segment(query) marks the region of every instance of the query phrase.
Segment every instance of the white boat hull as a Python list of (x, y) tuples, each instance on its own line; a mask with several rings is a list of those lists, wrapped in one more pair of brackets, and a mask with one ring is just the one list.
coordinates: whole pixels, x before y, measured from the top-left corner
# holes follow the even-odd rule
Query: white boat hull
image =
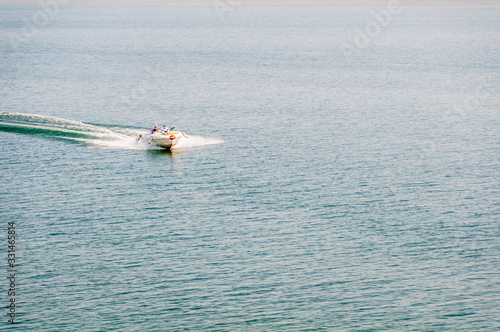
[(171, 133), (163, 134), (159, 133), (139, 135), (138, 140), (142, 140), (154, 146), (162, 148), (169, 149), (173, 148), (180, 140), (188, 137), (182, 132), (175, 132)]

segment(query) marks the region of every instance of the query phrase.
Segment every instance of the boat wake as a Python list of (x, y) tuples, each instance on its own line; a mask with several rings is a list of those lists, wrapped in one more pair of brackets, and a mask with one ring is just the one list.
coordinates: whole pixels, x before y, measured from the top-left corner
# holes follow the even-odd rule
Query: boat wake
[[(0, 131), (15, 133), (26, 135), (34, 135), (54, 139), (60, 139), (83, 144), (90, 147), (108, 149), (144, 150), (161, 149), (148, 144), (145, 142), (136, 142), (137, 135), (148, 131), (148, 129), (142, 128), (127, 127), (85, 123), (71, 120), (47, 116), (29, 114), (4, 112), (0, 114)], [(195, 135), (188, 135), (188, 137), (181, 140), (174, 148), (176, 150), (186, 148), (190, 148), (223, 143), (223, 140)]]

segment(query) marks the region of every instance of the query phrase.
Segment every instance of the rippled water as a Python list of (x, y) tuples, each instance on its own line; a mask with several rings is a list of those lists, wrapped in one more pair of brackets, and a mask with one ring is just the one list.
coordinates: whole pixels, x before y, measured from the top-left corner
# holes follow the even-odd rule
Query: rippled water
[[(377, 31), (374, 17), (389, 8), (385, 5), (239, 5), (234, 2), (222, 12), (212, 5), (65, 4), (38, 30), (26, 30), (41, 5), (0, 3), (0, 129), (1, 219), (5, 233), (8, 221), (17, 221), (17, 325), (7, 324), (7, 307), (2, 314), (1, 329), (28, 331), (375, 331), (496, 331), (500, 329), (499, 154), (499, 7), (496, 3), (420, 4), (403, 3)], [(155, 124), (175, 125), (190, 136), (181, 147), (168, 152), (135, 142), (135, 137)], [(6, 291), (1, 292), (2, 307), (9, 305)], [(362, 34), (371, 36), (362, 43)]]

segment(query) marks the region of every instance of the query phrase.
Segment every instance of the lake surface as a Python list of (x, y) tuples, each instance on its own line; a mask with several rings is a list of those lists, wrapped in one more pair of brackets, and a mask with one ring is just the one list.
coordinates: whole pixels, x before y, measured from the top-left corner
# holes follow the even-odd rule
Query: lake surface
[[(310, 5), (260, 5), (223, 1), (208, 5), (142, 4), (61, 4), (43, 9), (41, 4), (0, 3), (0, 168), (2, 237), (7, 239), (7, 223), (16, 221), (16, 324), (8, 324), (9, 296), (3, 290), (1, 330), (50, 331), (500, 331), (500, 234), (499, 230), (500, 110), (500, 4), (492, 2), (432, 4)], [(134, 140), (154, 125), (175, 125), (190, 137), (169, 153)], [(9, 287), (7, 267), (2, 269), (3, 289)], [(2, 262), (7, 260), (7, 241), (3, 241)]]

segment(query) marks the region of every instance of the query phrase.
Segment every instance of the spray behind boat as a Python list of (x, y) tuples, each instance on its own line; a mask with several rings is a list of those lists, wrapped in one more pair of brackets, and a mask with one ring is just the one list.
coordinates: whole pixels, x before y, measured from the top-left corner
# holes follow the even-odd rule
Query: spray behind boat
[[(116, 125), (107, 125), (95, 123), (88, 123), (45, 115), (9, 112), (0, 112), (0, 133), (10, 133), (16, 135), (22, 135), (23, 138), (28, 138), (32, 136), (42, 137), (49, 140), (67, 141), (94, 148), (129, 150), (150, 150), (153, 146), (153, 141), (150, 146), (149, 144), (138, 144), (137, 139), (142, 138), (144, 143), (150, 138), (144, 139), (145, 134), (137, 135), (138, 133), (147, 131), (147, 129), (135, 127)], [(190, 148), (223, 143), (223, 140), (211, 137), (206, 137), (198, 135), (188, 135), (180, 131), (182, 138), (175, 143), (175, 148)], [(161, 146), (156, 149), (163, 149)]]

